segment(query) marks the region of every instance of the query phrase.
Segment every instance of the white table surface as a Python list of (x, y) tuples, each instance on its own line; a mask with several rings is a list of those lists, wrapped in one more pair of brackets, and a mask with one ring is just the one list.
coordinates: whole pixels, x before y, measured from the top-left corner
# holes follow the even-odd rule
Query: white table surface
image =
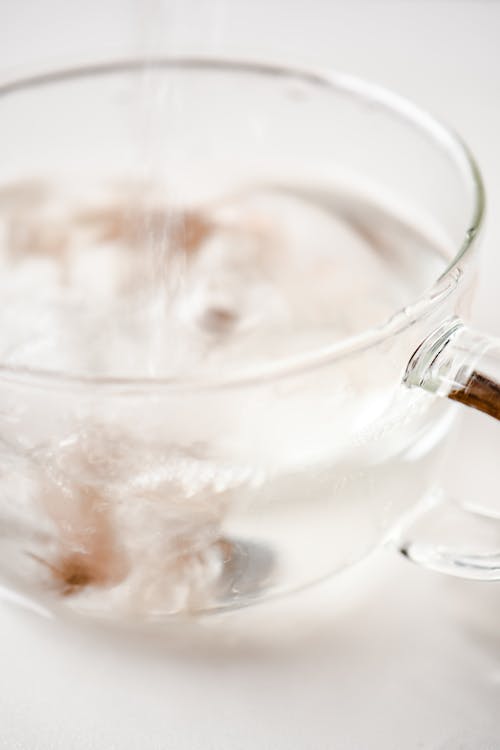
[[(110, 633), (96, 633), (36, 617), (4, 603), (0, 604), (0, 749), (13, 750), (317, 750), (498, 750), (500, 746), (500, 585), (450, 579), (418, 569), (384, 549), (325, 589), (321, 594), (334, 613), (295, 640), (288, 637), (286, 623), (279, 648), (178, 651), (155, 640), (150, 643)], [(484, 172), (489, 198), (489, 214), (474, 323), (500, 335), (500, 3), (493, 0), (403, 0), (399, 2), (310, 0), (177, 0), (167, 5), (160, 0), (95, 2), (0, 0), (0, 75), (35, 64), (64, 62), (143, 48), (144, 44), (161, 49), (216, 52), (221, 49), (236, 55), (302, 61), (349, 70), (405, 93), (458, 128), (474, 151)], [(497, 486), (500, 438), (498, 425), (480, 415), (466, 414), (443, 482), (452, 490), (500, 508)], [(147, 19), (156, 13), (161, 22), (151, 25)]]

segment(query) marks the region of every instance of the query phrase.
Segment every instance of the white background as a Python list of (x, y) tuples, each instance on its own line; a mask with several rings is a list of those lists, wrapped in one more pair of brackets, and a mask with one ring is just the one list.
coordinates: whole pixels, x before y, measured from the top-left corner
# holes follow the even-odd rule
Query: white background
[[(453, 580), (415, 568), (385, 549), (330, 587), (334, 616), (295, 639), (289, 638), (285, 622), (280, 647), (178, 653), (156, 641), (149, 644), (105, 633), (100, 635), (36, 618), (4, 604), (0, 606), (0, 749), (14, 750), (164, 750), (317, 750), (500, 750), (500, 585)], [(0, 78), (36, 65), (59, 64), (144, 50), (215, 52), (332, 66), (375, 80), (413, 98), (459, 130), (476, 155), (485, 177), (489, 200), (489, 219), (483, 242), (482, 272), (473, 322), (500, 336), (500, 2), (475, 0), (403, 0), (399, 2), (310, 0), (202, 0), (97, 2), (0, 0)], [(466, 414), (444, 480), (450, 490), (500, 508), (499, 481), (500, 429), (491, 419)]]

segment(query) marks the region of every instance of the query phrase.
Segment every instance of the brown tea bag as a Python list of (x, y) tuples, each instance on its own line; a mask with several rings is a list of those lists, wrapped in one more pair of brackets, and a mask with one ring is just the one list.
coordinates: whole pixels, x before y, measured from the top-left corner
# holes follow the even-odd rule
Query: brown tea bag
[(42, 500), (44, 508), (56, 527), (56, 555), (50, 560), (37, 559), (50, 569), (53, 582), (64, 597), (78, 592), (87, 586), (108, 587), (115, 585), (124, 579), (128, 570), (128, 564), (126, 556), (117, 539), (106, 501), (94, 488), (82, 486), (72, 490), (71, 494), (62, 492), (56, 487), (46, 485)]

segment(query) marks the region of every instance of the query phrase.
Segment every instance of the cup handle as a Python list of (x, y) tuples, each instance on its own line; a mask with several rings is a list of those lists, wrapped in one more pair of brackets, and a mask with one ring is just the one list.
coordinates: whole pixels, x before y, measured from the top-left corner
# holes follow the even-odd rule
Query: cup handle
[[(423, 506), (397, 536), (397, 544), (401, 553), (411, 560), (428, 568), (460, 577), (484, 580), (500, 580), (500, 518), (476, 510), (463, 507), (449, 499), (434, 498)], [(404, 377), (404, 383), (410, 387), (418, 387), (481, 411), (500, 421), (500, 341), (470, 329), (455, 317), (441, 326), (422, 343), (410, 359)]]

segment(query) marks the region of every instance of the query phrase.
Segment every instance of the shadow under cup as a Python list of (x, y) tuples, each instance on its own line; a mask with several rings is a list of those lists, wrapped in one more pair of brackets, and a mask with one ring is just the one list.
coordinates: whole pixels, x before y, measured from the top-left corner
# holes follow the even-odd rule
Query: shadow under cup
[[(451, 263), (480, 217), (481, 190), (467, 153), (448, 131), (406, 101), (347, 76), (297, 72), (274, 67), (216, 61), (166, 60), (118, 63), (40, 76), (0, 88), (0, 200), (2, 288), (10, 291), (13, 306), (0, 316), (3, 340), (0, 374), (0, 567), (4, 585), (61, 612), (66, 608), (98, 617), (144, 620), (233, 609), (304, 587), (354, 563), (389, 536), (405, 514), (430, 493), (455, 408), (425, 392), (407, 389), (401, 382), (410, 355), (441, 321), (462, 313), (468, 302), (471, 254)], [(281, 328), (261, 358), (213, 358), (214, 367), (169, 372), (174, 340), (153, 338), (167, 355), (154, 370), (143, 346), (147, 337), (134, 316), (144, 300), (143, 289), (169, 290), (168, 257), (150, 254), (159, 234), (142, 212), (161, 195), (167, 220), (182, 225), (179, 244), (186, 253), (202, 239), (206, 226), (196, 212), (256, 190), (289, 202), (290, 217), (305, 199), (334, 215), (335, 227), (346, 226), (377, 255), (377, 283), (349, 245), (331, 248), (354, 288), (345, 287), (334, 314), (315, 336), (296, 336), (294, 326)], [(71, 204), (109, 202), (109, 185), (126, 199), (117, 218), (106, 214), (97, 246), (68, 251), (60, 236), (31, 231), (47, 186), (58, 186), (48, 214), (57, 222)], [(109, 247), (124, 228), (133, 234), (133, 278), (148, 268), (144, 288), (112, 286), (122, 262), (109, 261)], [(112, 315), (126, 317), (128, 338), (138, 349), (116, 347)], [(39, 345), (39, 337), (57, 316), (65, 321), (64, 335)], [(320, 296), (304, 272), (302, 300)], [(305, 220), (300, 231), (312, 238), (316, 229)], [(216, 333), (228, 322), (218, 310)], [(23, 335), (13, 343), (11, 332), (17, 324)], [(356, 294), (377, 305), (359, 306)], [(89, 356), (98, 337), (101, 354)]]

